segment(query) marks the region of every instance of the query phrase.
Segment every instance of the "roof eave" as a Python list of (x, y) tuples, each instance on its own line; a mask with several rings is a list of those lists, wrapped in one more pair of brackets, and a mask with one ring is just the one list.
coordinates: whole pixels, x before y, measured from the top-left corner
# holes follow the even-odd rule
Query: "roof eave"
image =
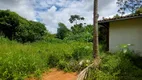
[(142, 15), (138, 15), (140, 16), (136, 16), (126, 17), (121, 17), (116, 19), (115, 17), (114, 19), (102, 20), (98, 21), (99, 24), (104, 23), (112, 22), (116, 21), (125, 20), (137, 18), (142, 18)]

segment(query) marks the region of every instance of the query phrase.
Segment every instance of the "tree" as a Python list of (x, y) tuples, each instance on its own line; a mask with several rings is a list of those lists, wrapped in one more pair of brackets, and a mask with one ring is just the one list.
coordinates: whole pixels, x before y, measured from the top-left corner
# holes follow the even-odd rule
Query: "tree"
[(86, 18), (79, 16), (81, 15), (71, 15), (70, 19), (69, 20), (70, 23), (74, 23), (74, 21), (77, 26), (78, 22), (76, 21), (80, 20), (84, 20)]
[(0, 10), (0, 33), (4, 34), (2, 35), (10, 39), (11, 40), (16, 40), (20, 42), (31, 42), (42, 39), (43, 35), (45, 34), (46, 28), (44, 24), (38, 22), (30, 21), (29, 21), (24, 18), (23, 18), (16, 13), (14, 12), (9, 11), (11, 10)]
[(99, 46), (98, 33), (98, 16), (99, 18), (98, 13), (98, 0), (94, 0), (94, 11), (93, 18), (94, 16), (93, 20), (94, 18), (93, 23), (94, 27), (93, 38), (93, 54), (94, 58), (98, 57), (99, 51)]
[(57, 29), (57, 33), (56, 37), (60, 39), (64, 39), (67, 35), (69, 31), (69, 29), (65, 26), (66, 25), (62, 23), (58, 23), (59, 28)]
[(113, 16), (113, 18), (117, 18), (121, 17), (117, 14)]
[(72, 32), (73, 34), (77, 34), (83, 32), (84, 30), (82, 23), (78, 24), (77, 24), (71, 27)]
[(138, 9), (137, 9), (135, 13), (136, 14), (142, 14), (142, 7)]
[[(83, 20), (86, 18), (79, 16), (81, 15), (71, 15), (70, 19), (69, 17), (69, 22), (72, 23), (74, 23), (75, 21), (75, 23), (71, 28), (73, 34), (76, 34), (84, 31), (83, 24), (83, 23), (78, 23), (78, 21)], [(84, 23), (84, 24), (85, 24), (86, 23)]]
[(94, 62), (83, 70), (82, 70), (78, 76), (77, 80), (84, 80), (84, 79), (87, 74), (88, 69), (93, 66), (95, 67), (93, 68), (98, 68), (101, 61), (98, 55), (99, 53), (99, 46), (98, 33), (98, 16), (99, 18), (98, 13), (98, 0), (94, 0), (94, 8), (93, 19), (94, 17), (93, 22), (94, 27), (93, 38), (93, 52)]
[(117, 0), (117, 5), (120, 7), (118, 11), (121, 15), (125, 14), (127, 12), (131, 12), (132, 14), (136, 12), (135, 11), (141, 7), (142, 7), (142, 0)]
[(18, 16), (16, 13), (12, 12), (9, 11), (11, 10), (0, 10), (0, 33), (5, 34), (3, 35), (7, 37), (11, 40), (12, 40), (15, 34), (15, 30), (18, 26), (19, 25)]

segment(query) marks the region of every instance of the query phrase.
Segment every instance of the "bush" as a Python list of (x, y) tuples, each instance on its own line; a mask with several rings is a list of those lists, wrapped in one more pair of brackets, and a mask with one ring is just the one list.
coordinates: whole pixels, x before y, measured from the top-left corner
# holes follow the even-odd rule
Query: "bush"
[(60, 39), (64, 39), (68, 34), (70, 31), (65, 25), (66, 24), (60, 23), (58, 23), (59, 29), (58, 27), (56, 37)]
[(87, 32), (80, 32), (82, 33), (75, 34), (71, 34), (64, 39), (65, 40), (73, 40), (78, 41), (91, 42), (93, 41), (93, 37), (91, 33)]
[(60, 58), (61, 60), (60, 56), (59, 56), (56, 54), (51, 54), (49, 55), (48, 56), (48, 63), (50, 67), (56, 67), (58, 65)]
[(80, 47), (76, 49), (74, 49), (73, 55), (72, 53), (73, 59), (74, 59), (78, 61), (84, 59), (92, 59), (93, 57), (92, 58), (93, 51), (92, 53), (92, 48), (88, 46), (84, 47)]
[[(100, 66), (100, 70), (96, 70), (90, 69), (92, 70), (88, 73), (88, 77), (87, 80), (101, 80), (105, 79), (110, 80), (140, 80), (142, 79), (141, 75), (142, 77), (142, 69), (136, 66), (134, 62), (133, 64), (133, 57), (137, 55), (132, 54), (134, 55), (131, 54), (133, 53), (129, 51), (124, 53), (122, 52), (118, 52), (114, 54), (107, 54), (101, 55), (102, 61), (101, 65)], [(93, 79), (90, 79), (91, 78)]]
[(11, 80), (19, 79), (23, 77), (24, 76), (28, 76), (26, 75), (34, 73), (38, 70), (40, 70), (46, 66), (44, 63), (43, 65), (44, 61), (37, 56), (29, 55), (28, 53), (28, 55), (24, 53), (17, 53), (13, 54), (7, 53), (9, 54), (6, 54), (10, 56), (8, 58), (4, 57), (6, 58), (2, 59), (2, 61), (0, 69), (1, 74), (0, 75), (2, 79)]
[[(115, 74), (111, 75), (107, 73), (104, 73), (103, 71), (95, 69), (96, 68), (93, 67), (89, 68), (87, 75), (87, 78), (84, 80), (119, 80), (117, 76)], [(116, 72), (116, 74), (117, 74), (117, 73)]]
[(20, 80), (18, 79), (22, 80), (27, 76), (30, 74), (36, 74), (38, 76), (37, 74), (39, 74), (46, 68), (48, 68), (48, 66), (45, 59), (43, 59), (47, 57), (42, 58), (44, 57), (40, 54), (39, 55), (39, 51), (32, 47), (26, 44), (24, 45), (20, 44), (15, 41), (9, 41), (8, 39), (0, 38), (0, 45), (1, 43), (0, 50), (0, 56), (1, 54), (0, 59), (0, 79), (5, 80)]

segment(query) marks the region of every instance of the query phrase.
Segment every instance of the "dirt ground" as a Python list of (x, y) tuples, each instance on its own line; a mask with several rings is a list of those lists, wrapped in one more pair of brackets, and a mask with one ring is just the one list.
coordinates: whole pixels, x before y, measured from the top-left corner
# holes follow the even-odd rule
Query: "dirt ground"
[[(41, 80), (76, 80), (77, 76), (77, 73), (65, 73), (64, 71), (60, 71), (56, 69), (51, 69), (49, 72), (45, 73), (43, 73), (42, 78)], [(31, 79), (25, 79), (28, 80), (37, 80), (33, 78), (29, 78)]]

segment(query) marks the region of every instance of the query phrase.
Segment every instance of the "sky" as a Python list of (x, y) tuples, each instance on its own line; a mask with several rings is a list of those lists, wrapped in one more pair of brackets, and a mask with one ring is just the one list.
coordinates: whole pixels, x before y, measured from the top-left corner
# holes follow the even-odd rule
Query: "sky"
[[(88, 24), (92, 24), (93, 22), (93, 0), (0, 0), (0, 8), (1, 10), (5, 10), (8, 9), (17, 13), (21, 16), (29, 20), (37, 21), (45, 24), (45, 25), (49, 32), (54, 33), (58, 32), (57, 31), (59, 21), (60, 22), (64, 23), (68, 28), (70, 28), (72, 24), (70, 24), (68, 19), (69, 19), (71, 15), (75, 15), (76, 14), (86, 18), (85, 19), (84, 22)], [(116, 0), (98, 0), (99, 2), (99, 19), (101, 19), (103, 17), (110, 17), (116, 14), (117, 14), (117, 12), (118, 8), (116, 4)]]

